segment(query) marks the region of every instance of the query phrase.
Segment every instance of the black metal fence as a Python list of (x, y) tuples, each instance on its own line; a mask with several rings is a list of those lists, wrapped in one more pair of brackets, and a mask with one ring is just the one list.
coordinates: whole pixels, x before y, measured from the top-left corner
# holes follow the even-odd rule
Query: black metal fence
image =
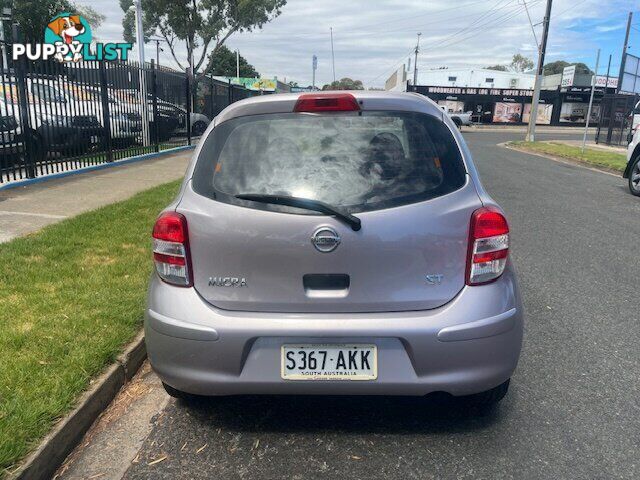
[[(231, 103), (261, 93), (208, 77), (190, 83), (185, 73), (148, 64), (142, 68), (134, 62), (112, 62), (86, 61), (64, 64), (56, 61), (34, 62), (24, 59), (8, 66), (3, 65), (0, 83), (0, 183), (76, 169), (190, 144), (202, 134), (214, 116)], [(10, 46), (0, 45), (7, 52), (5, 58), (10, 57)]]
[(625, 146), (629, 143), (629, 138), (633, 128), (634, 108), (639, 99), (637, 96), (623, 95), (619, 94), (613, 95), (606, 95), (602, 98), (600, 106), (600, 119), (595, 139), (596, 143)]

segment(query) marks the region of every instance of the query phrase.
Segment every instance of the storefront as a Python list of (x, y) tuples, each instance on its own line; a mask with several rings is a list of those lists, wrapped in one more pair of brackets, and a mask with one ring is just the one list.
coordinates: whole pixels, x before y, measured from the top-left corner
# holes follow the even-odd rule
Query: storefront
[[(528, 123), (530, 118), (533, 90), (523, 89), (500, 89), (430, 86), (409, 86), (409, 90), (417, 92), (430, 98), (439, 104), (446, 107), (449, 112), (473, 112), (472, 118), (474, 122), (500, 124), (519, 124)], [(552, 90), (542, 90), (537, 115), (537, 123), (545, 125), (584, 125), (588, 109), (590, 87), (559, 87)], [(600, 108), (600, 101), (604, 93), (604, 88), (596, 88), (591, 118), (593, 124), (598, 123)]]
[[(588, 111), (591, 89), (590, 87), (561, 87), (559, 93), (561, 107), (557, 119), (558, 124), (563, 125), (569, 125), (573, 124), (584, 125)], [(592, 109), (590, 123), (598, 123), (600, 116), (600, 103), (604, 93), (604, 88), (595, 88), (594, 102)]]

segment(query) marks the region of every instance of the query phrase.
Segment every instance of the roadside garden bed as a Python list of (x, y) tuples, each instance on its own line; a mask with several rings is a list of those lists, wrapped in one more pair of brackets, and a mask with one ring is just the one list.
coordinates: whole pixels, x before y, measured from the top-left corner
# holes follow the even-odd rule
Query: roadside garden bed
[(0, 245), (0, 385), (0, 472), (9, 472), (26, 455), (63, 415), (73, 408), (78, 398), (96, 376), (112, 363), (125, 345), (132, 340), (141, 328), (147, 284), (152, 270), (150, 247), (151, 229), (158, 212), (168, 204), (176, 193), (180, 184), (176, 181), (142, 192), (127, 200), (92, 211), (47, 227), (37, 233)]
[(602, 168), (606, 170), (620, 172), (624, 171), (627, 163), (625, 155), (617, 152), (610, 152), (605, 150), (586, 147), (584, 154), (581, 151), (581, 147), (552, 142), (529, 142), (519, 141), (517, 142), (509, 142), (507, 146), (522, 150), (528, 151), (561, 158)]

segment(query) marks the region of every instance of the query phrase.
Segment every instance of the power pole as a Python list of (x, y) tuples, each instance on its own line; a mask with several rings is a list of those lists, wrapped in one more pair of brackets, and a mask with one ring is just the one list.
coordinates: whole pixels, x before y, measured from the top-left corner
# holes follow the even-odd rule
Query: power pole
[(155, 40), (156, 44), (156, 64), (158, 68), (160, 65), (159, 59), (160, 55), (160, 40), (157, 39)]
[(417, 83), (417, 70), (418, 56), (420, 44), (420, 39), (421, 33), (417, 33), (417, 42), (415, 50), (414, 68), (413, 81), (413, 82), (414, 87)]
[(629, 39), (633, 16), (633, 12), (629, 12), (627, 25), (624, 44), (622, 53), (620, 69), (618, 82), (618, 86), (616, 90), (616, 94), (619, 91), (622, 85), (622, 79), (626, 62), (628, 46)]
[(540, 93), (544, 67), (544, 61), (546, 52), (552, 6), (552, 0), (547, 0), (545, 16), (543, 22), (543, 32), (542, 41), (539, 47), (538, 65), (536, 75), (529, 123), (526, 137), (526, 141), (535, 142), (535, 133), (538, 105), (540, 98)]
[(142, 121), (142, 130), (143, 146), (148, 146), (151, 144), (149, 127), (148, 102), (145, 69), (144, 35), (142, 19), (143, 19), (142, 0), (134, 0), (132, 7), (135, 13), (136, 37), (136, 41), (138, 49), (139, 71), (140, 95), (140, 106)]
[(330, 27), (331, 44), (332, 60), (333, 78), (333, 82), (337, 81), (336, 80), (335, 69), (335, 67), (334, 46), (333, 41), (332, 27)]
[(314, 54), (312, 57), (312, 90), (315, 91), (316, 74), (317, 66), (317, 56)]

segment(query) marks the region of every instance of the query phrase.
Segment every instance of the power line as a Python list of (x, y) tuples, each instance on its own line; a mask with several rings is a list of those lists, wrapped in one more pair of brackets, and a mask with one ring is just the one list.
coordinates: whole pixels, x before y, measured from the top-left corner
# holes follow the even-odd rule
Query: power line
[[(431, 45), (433, 47), (449, 47), (461, 43), (474, 37), (479, 33), (485, 31), (486, 28), (499, 22), (509, 20), (517, 16), (525, 10), (521, 5), (517, 5), (515, 10), (505, 13), (494, 18), (485, 18), (485, 22), (479, 24), (465, 32), (461, 38), (455, 39), (453, 35)], [(537, 3), (542, 0), (536, 0)]]
[[(391, 23), (395, 23), (407, 20), (412, 20), (429, 15), (434, 16), (447, 12), (463, 8), (467, 8), (474, 5), (486, 3), (486, 0), (477, 0), (472, 2), (463, 4), (459, 4), (453, 7), (427, 12), (424, 13), (387, 21), (355, 26), (350, 25), (349, 30), (344, 31), (340, 30), (341, 35), (359, 35), (358, 30), (365, 30), (374, 27)], [(397, 31), (408, 29), (412, 29), (419, 28), (409, 25), (403, 25), (401, 29), (391, 30), (385, 29), (363, 32), (365, 34), (374, 34), (382, 32)], [(275, 32), (261, 32), (252, 32), (261, 36), (276, 36), (289, 37), (293, 34), (289, 32), (285, 33)], [(295, 33), (295, 36), (321, 36), (326, 34), (323, 31), (313, 32), (304, 32)], [(428, 22), (427, 25), (432, 24), (441, 24), (443, 20), (442, 19), (432, 22)], [(460, 18), (465, 17), (457, 17), (456, 20)]]
[(508, 4), (513, 2), (513, 0), (508, 0), (505, 4), (504, 1), (506, 0), (498, 0), (490, 9), (482, 14), (472, 22), (468, 25), (459, 30), (450, 36), (449, 39), (457, 36), (471, 29), (481, 21), (486, 18), (490, 16), (496, 9), (501, 8), (505, 8)]
[[(468, 31), (475, 31), (484, 27), (489, 24), (501, 19), (505, 16), (504, 14), (488, 22), (477, 24), (480, 22), (489, 18), (492, 14), (505, 8), (515, 0), (508, 0), (505, 4), (505, 0), (498, 0), (489, 10), (484, 12), (472, 22), (468, 25), (457, 31), (451, 35), (446, 37), (438, 42), (428, 45), (432, 47), (443, 45), (452, 40), (458, 35), (463, 34)], [(404, 60), (408, 54), (415, 52), (412, 48), (407, 54), (403, 54), (400, 61), (396, 61), (391, 69), (387, 69), (377, 76), (369, 80), (367, 83), (372, 83), (385, 74), (396, 69)], [(522, 9), (522, 5), (516, 5), (516, 12), (509, 12), (505, 15), (521, 13)], [(467, 39), (467, 37), (464, 37), (455, 42), (451, 43), (451, 45)], [(513, 9), (513, 6), (508, 8)]]
[(367, 82), (365, 83), (371, 83), (375, 81), (381, 77), (385, 74), (393, 71), (401, 64), (403, 64), (405, 60), (410, 54), (414, 52), (414, 47), (412, 47), (409, 51), (405, 53), (397, 60), (395, 62), (391, 68), (388, 68), (381, 73), (375, 77), (368, 80), (364, 80)]

